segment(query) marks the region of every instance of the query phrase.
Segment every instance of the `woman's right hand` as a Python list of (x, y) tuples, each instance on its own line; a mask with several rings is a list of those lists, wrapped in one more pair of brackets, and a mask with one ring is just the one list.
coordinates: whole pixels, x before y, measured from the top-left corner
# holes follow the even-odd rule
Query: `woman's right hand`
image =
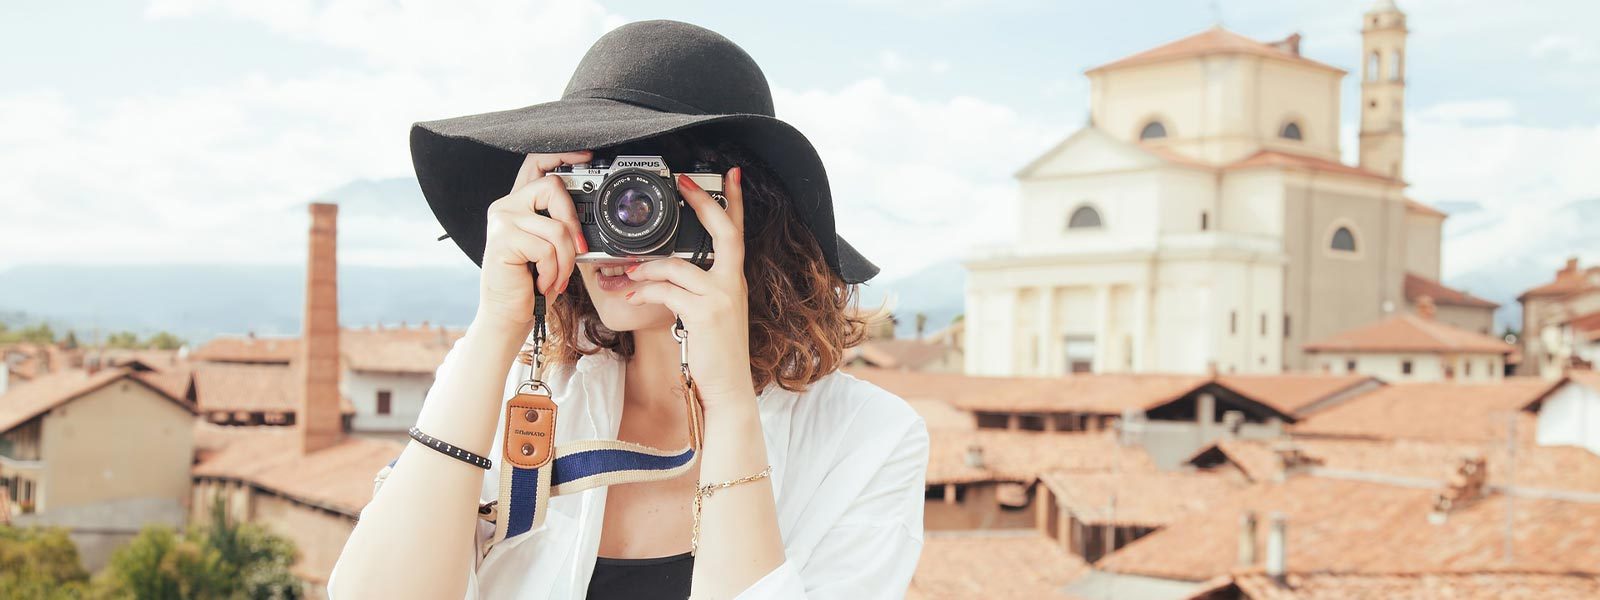
[[(496, 329), (507, 328), (521, 340), (532, 330), (535, 287), (552, 300), (566, 289), (574, 269), (576, 256), (587, 251), (573, 202), (560, 177), (546, 174), (557, 166), (589, 162), (592, 152), (583, 151), (561, 154), (531, 154), (527, 156), (513, 184), (511, 192), (490, 205), (487, 216), (486, 241), (480, 278), (480, 299), (476, 321), (489, 320)], [(530, 263), (536, 266), (538, 277), (536, 282), (528, 267)]]

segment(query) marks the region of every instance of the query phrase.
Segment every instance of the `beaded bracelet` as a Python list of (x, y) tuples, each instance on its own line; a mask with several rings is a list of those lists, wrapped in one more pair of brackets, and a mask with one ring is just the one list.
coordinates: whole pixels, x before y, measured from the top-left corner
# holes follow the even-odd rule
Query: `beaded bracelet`
[(409, 430), (410, 437), (428, 447), (446, 455), (486, 470), (491, 469), (492, 463), (489, 459), (450, 444), (421, 432), (417, 427), (413, 426)]

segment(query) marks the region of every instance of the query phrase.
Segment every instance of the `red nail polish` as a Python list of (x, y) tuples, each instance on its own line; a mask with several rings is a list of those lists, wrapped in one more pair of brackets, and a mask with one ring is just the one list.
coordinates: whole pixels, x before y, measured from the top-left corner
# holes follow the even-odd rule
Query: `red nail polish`
[(633, 291), (631, 291), (626, 294), (625, 295), (625, 299), (631, 299), (631, 297), (637, 292)]
[(690, 178), (685, 174), (679, 174), (678, 177), (680, 185), (691, 190), (700, 190), (701, 188)]
[(641, 263), (633, 263), (626, 268), (624, 272), (632, 272), (639, 267)]
[(742, 169), (739, 167), (733, 167), (729, 173), (730, 187), (737, 187), (741, 185), (742, 181)]

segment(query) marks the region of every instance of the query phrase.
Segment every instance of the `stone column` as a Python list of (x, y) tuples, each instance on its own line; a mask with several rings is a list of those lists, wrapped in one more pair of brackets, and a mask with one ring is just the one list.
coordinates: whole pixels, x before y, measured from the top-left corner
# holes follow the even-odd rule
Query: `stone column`
[(1039, 358), (1036, 373), (1045, 376), (1058, 374), (1061, 369), (1051, 351), (1057, 346), (1056, 340), (1057, 328), (1054, 321), (1055, 288), (1050, 286), (1041, 286), (1038, 291), (1037, 322), (1038, 333), (1036, 353)]
[(1111, 357), (1109, 351), (1111, 344), (1111, 285), (1099, 285), (1095, 287), (1097, 324), (1096, 325), (1094, 362), (1093, 371), (1097, 373), (1110, 372), (1112, 366), (1109, 362)]

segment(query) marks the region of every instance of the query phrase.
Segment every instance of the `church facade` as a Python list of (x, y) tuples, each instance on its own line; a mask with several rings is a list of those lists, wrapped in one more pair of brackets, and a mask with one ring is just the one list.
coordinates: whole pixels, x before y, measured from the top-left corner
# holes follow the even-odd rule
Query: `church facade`
[[(1406, 17), (1388, 0), (1382, 0), (1364, 15), (1359, 165), (1340, 163), (1340, 83), (1346, 71), (1300, 55), (1298, 34), (1277, 42), (1260, 42), (1218, 27), (1088, 70), (1091, 93), (1090, 123), (1020, 170), (1015, 242), (1003, 249), (968, 258), (965, 371), (983, 375), (1058, 375), (1076, 372), (1268, 373), (1311, 368), (1302, 344), (1412, 309), (1419, 290), (1456, 292), (1438, 284), (1443, 213), (1406, 198), (1402, 176)], [(1439, 311), (1469, 329), (1487, 328), (1495, 305), (1480, 301)]]

